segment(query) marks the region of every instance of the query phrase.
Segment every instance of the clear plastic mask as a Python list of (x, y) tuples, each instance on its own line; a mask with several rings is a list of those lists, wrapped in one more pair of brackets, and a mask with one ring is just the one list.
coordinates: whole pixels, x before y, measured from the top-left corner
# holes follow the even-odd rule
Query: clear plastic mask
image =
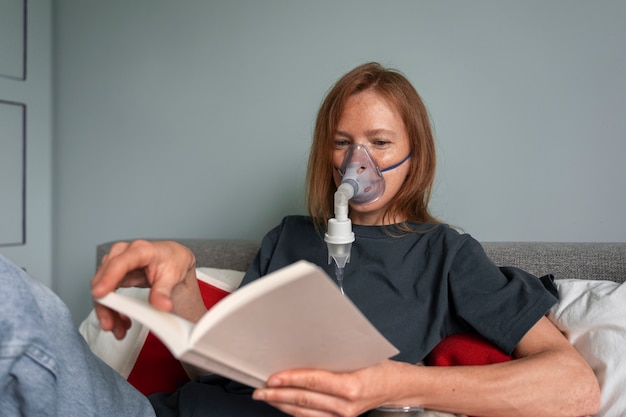
[(372, 203), (379, 199), (383, 194), (385, 189), (385, 182), (383, 176), (378, 167), (372, 158), (366, 146), (354, 144), (347, 149), (340, 171), (341, 177), (341, 183), (349, 183), (354, 189), (354, 195), (350, 201), (355, 204), (367, 204)]
[(350, 201), (354, 204), (361, 205), (372, 203), (376, 201), (384, 194), (385, 188), (385, 181), (382, 173), (396, 168), (404, 163), (410, 156), (410, 154), (398, 163), (383, 170), (379, 168), (369, 152), (367, 146), (359, 144), (351, 144), (347, 150), (339, 172), (341, 176), (341, 183), (347, 183), (351, 184), (355, 191), (353, 196)]

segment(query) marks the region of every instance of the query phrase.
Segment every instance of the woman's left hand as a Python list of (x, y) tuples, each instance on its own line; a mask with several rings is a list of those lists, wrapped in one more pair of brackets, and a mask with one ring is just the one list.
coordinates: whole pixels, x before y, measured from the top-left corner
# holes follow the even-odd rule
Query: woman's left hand
[(290, 370), (277, 373), (269, 378), (267, 387), (258, 389), (254, 393), (255, 399), (264, 401), (290, 415), (300, 417), (315, 417), (330, 416), (353, 417), (377, 407), (387, 401), (386, 395), (394, 390), (390, 389), (393, 384), (393, 375), (398, 373), (398, 366), (407, 366), (398, 362), (387, 360), (378, 365), (349, 373), (336, 373), (319, 370)]

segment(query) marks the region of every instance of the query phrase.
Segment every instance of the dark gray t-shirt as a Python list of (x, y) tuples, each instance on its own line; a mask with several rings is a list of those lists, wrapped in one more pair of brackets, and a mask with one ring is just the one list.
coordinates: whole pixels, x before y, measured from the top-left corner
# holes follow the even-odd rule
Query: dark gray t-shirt
[[(498, 268), (487, 257), (479, 243), (468, 235), (460, 234), (446, 225), (427, 224), (413, 227), (416, 232), (390, 237), (391, 228), (353, 225), (356, 239), (352, 247), (350, 263), (345, 268), (344, 288), (347, 295), (368, 318), (401, 352), (393, 359), (414, 363), (421, 361), (446, 335), (476, 331), (508, 354), (513, 350), (523, 336), (556, 301), (537, 278), (516, 268)], [(267, 404), (251, 399), (252, 389), (213, 374), (188, 383), (171, 394), (151, 395), (150, 400), (158, 417), (225, 416), (248, 415), (274, 417), (286, 415)], [(259, 252), (245, 275), (242, 285), (298, 260), (307, 260), (322, 267), (334, 278), (334, 266), (329, 265), (326, 244), (307, 216), (288, 216), (264, 238)]]
[[(442, 338), (452, 334), (475, 331), (507, 353), (511, 353), (523, 336), (547, 311), (557, 301), (536, 277), (516, 268), (500, 268), (490, 261), (479, 243), (469, 235), (460, 233), (446, 225), (427, 224), (411, 226), (416, 232), (401, 234), (383, 226), (352, 226), (356, 239), (352, 246), (350, 262), (346, 266), (343, 286), (346, 294), (366, 316), (401, 352), (394, 359), (415, 363), (423, 359)], [(327, 251), (323, 238), (315, 229), (309, 217), (301, 216), (288, 216), (263, 239), (260, 251), (244, 277), (243, 285), (263, 275), (302, 259), (312, 262), (326, 269), (331, 277), (335, 277), (333, 265), (329, 265)]]

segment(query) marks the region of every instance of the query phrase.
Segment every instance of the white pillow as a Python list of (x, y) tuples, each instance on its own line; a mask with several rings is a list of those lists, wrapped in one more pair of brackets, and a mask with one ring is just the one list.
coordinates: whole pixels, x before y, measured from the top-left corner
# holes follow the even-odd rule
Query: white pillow
[[(103, 331), (93, 309), (79, 327), (79, 331), (90, 347), (93, 353), (95, 354), (124, 377), (128, 378), (135, 364), (150, 330), (134, 320), (124, 339), (119, 340), (114, 337), (112, 332)], [(197, 279), (227, 292), (231, 292), (238, 287), (244, 275), (243, 271), (202, 267), (196, 269)], [(148, 300), (149, 288), (133, 288), (121, 288), (117, 290), (138, 298)]]
[[(142, 347), (148, 335), (149, 330), (139, 323), (133, 320), (131, 326), (127, 331), (126, 336), (121, 340), (116, 339), (112, 332), (102, 330), (94, 310), (92, 310), (87, 317), (79, 326), (79, 331), (89, 346), (93, 353), (118, 372), (123, 377), (127, 379), (140, 353)], [(140, 299), (147, 300), (149, 290), (145, 288), (129, 287), (131, 288), (120, 288), (118, 291)]]
[(598, 378), (601, 388), (601, 407), (596, 416), (609, 417), (621, 417), (626, 415), (626, 396), (623, 391), (626, 384), (626, 367), (623, 363), (623, 356), (626, 351), (626, 286), (610, 281), (566, 279), (555, 281), (560, 297), (560, 302), (551, 309), (548, 316), (565, 335), (590, 365)]
[(198, 279), (212, 285), (225, 291), (231, 292), (238, 288), (246, 272), (228, 269), (221, 269), (205, 267), (198, 267), (196, 270), (196, 274)]

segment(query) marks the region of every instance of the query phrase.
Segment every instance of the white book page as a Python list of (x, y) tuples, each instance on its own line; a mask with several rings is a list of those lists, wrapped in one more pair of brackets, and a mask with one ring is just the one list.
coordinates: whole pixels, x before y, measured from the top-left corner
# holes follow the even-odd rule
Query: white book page
[(187, 348), (189, 340), (194, 324), (172, 313), (162, 311), (155, 308), (145, 301), (115, 292), (112, 292), (97, 300), (97, 302), (110, 308), (120, 312), (134, 319), (148, 327), (168, 348), (176, 357), (180, 356)]
[(206, 356), (206, 352), (203, 353), (192, 350), (186, 352), (181, 356), (180, 360), (205, 370), (239, 382), (252, 387), (257, 388), (265, 386), (266, 380), (263, 376), (257, 376), (235, 369), (227, 364), (222, 363)]
[(208, 315), (197, 324), (191, 337), (197, 351), (205, 350), (212, 359), (249, 375), (255, 380), (265, 381), (271, 374), (280, 370), (296, 368), (317, 368), (340, 372), (346, 372), (373, 365), (397, 353), (397, 349), (390, 344), (340, 291), (321, 268), (305, 262), (299, 262), (249, 284), (215, 305)]
[(192, 333), (191, 338), (192, 344), (206, 333), (208, 329), (226, 317), (240, 310), (244, 310), (251, 301), (264, 297), (269, 292), (275, 292), (278, 288), (291, 282), (300, 280), (308, 276), (319, 274), (325, 274), (321, 269), (307, 262), (301, 261), (288, 266), (256, 280), (230, 294), (226, 297), (215, 304), (208, 313), (203, 316), (196, 324)]

